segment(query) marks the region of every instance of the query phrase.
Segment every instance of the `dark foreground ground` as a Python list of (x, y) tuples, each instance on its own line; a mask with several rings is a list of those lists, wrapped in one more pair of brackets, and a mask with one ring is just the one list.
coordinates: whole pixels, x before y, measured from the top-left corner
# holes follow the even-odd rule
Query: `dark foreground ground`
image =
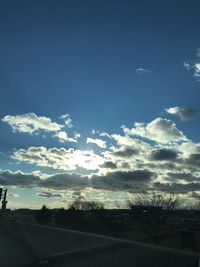
[(24, 267), (41, 266), (94, 267), (111, 267), (127, 267), (131, 266), (138, 267), (187, 267), (199, 267), (199, 254), (195, 253), (153, 246), (135, 242), (86, 233), (32, 224), (23, 223), (14, 221), (6, 222), (4, 220), (0, 227), (0, 266), (5, 267), (15, 267), (19, 266)]
[(135, 241), (167, 247), (190, 251), (196, 252), (200, 252), (200, 211), (184, 210), (175, 211), (165, 224), (160, 223), (158, 230), (161, 238), (157, 244), (152, 237), (152, 228), (150, 227), (151, 219), (147, 218), (145, 227), (141, 228), (140, 221), (135, 223), (136, 220), (128, 210), (113, 210), (91, 211), (71, 211), (62, 209), (58, 210), (51, 210), (51, 218), (48, 219), (44, 216), (46, 220), (38, 222), (36, 216), (37, 210), (24, 210), (8, 211), (0, 220), (9, 221), (9, 220), (27, 223), (38, 224), (38, 223), (60, 228), (69, 229), (85, 232), (94, 233), (107, 236)]

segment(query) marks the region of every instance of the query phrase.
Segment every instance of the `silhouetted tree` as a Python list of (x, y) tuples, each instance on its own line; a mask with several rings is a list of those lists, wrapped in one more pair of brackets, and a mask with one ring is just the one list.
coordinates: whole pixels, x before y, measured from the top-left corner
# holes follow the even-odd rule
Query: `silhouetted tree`
[(36, 212), (35, 217), (35, 218), (38, 223), (46, 224), (51, 222), (52, 218), (52, 211), (45, 205), (43, 205), (41, 209)]
[(73, 201), (69, 206), (69, 209), (74, 210), (83, 210), (87, 211), (92, 210), (100, 210), (104, 209), (104, 207), (103, 203), (96, 201), (86, 201), (81, 197), (79, 197)]
[(164, 235), (164, 228), (169, 218), (172, 214), (172, 211), (179, 205), (179, 199), (176, 194), (163, 192), (154, 191), (147, 194), (138, 194), (135, 198), (127, 200), (127, 207), (132, 210), (131, 214), (132, 218), (136, 224), (139, 228), (139, 229), (148, 234), (154, 243), (157, 244), (160, 242)]

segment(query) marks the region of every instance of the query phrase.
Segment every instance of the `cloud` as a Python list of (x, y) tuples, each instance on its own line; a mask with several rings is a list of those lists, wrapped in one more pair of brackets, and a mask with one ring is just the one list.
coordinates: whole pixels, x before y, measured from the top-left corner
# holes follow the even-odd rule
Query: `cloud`
[(48, 166), (49, 164), (48, 158), (44, 156), (47, 152), (47, 149), (44, 147), (30, 147), (27, 149), (22, 149), (15, 151), (11, 157), (11, 158), (20, 162), (26, 162), (30, 164), (35, 164), (39, 166)]
[(78, 174), (74, 173), (70, 174), (71, 173), (61, 173), (63, 174), (58, 174), (50, 175), (45, 179), (41, 180), (39, 186), (42, 187), (54, 189), (58, 190), (69, 189), (83, 189), (89, 186), (89, 180), (87, 176), (82, 176)]
[(175, 142), (186, 141), (188, 140), (185, 135), (181, 131), (177, 129), (176, 124), (170, 120), (159, 118), (157, 118), (151, 122), (147, 124), (136, 123), (134, 128), (130, 129), (125, 127), (123, 127), (124, 132), (128, 135), (139, 136), (143, 138), (146, 138), (159, 143), (166, 143)]
[(131, 191), (141, 189), (144, 185), (144, 183), (147, 187), (147, 184), (145, 183), (149, 183), (154, 174), (148, 170), (136, 170), (134, 171), (129, 171), (125, 172), (123, 171), (119, 171), (108, 173), (105, 175), (100, 176), (94, 175), (92, 176), (91, 181), (94, 188), (96, 188), (108, 190), (122, 190)]
[[(199, 201), (200, 199), (200, 194), (199, 194), (194, 191), (190, 194), (189, 198), (190, 197), (193, 198)], [(198, 202), (197, 204), (199, 204)]]
[(196, 191), (200, 191), (200, 183), (195, 183), (193, 182), (185, 184), (181, 183), (171, 183), (173, 184), (165, 183), (161, 183), (157, 182), (153, 184), (153, 187), (159, 190), (163, 190), (165, 191), (177, 193), (186, 194), (189, 192)]
[(117, 169), (117, 165), (114, 163), (110, 161), (107, 161), (105, 162), (101, 165), (100, 166), (101, 168), (112, 169)]
[(78, 138), (77, 134), (76, 137), (75, 135), (76, 139), (74, 138), (70, 138), (66, 132), (64, 131), (58, 131), (60, 132), (56, 132), (54, 136), (53, 134), (53, 137), (58, 138), (61, 143), (68, 142), (73, 142), (77, 143), (77, 136)]
[(48, 191), (44, 191), (37, 193), (36, 196), (46, 198), (59, 198), (63, 197), (63, 195), (59, 193), (55, 193)]
[(138, 68), (137, 67), (136, 72), (138, 75), (147, 74), (152, 74), (153, 72), (154, 71), (143, 68)]
[[(132, 149), (137, 150), (141, 152), (142, 151), (146, 151), (150, 149), (151, 147), (148, 143), (138, 139), (134, 138), (131, 137), (127, 135), (123, 136), (118, 134), (113, 134), (112, 137), (117, 143), (117, 145), (122, 146), (123, 146), (122, 150), (126, 148), (123, 147), (130, 147)], [(125, 127), (122, 129), (126, 132), (127, 127)]]
[(102, 140), (103, 139), (93, 138), (87, 138), (87, 142), (86, 140), (87, 143), (91, 143), (95, 144), (101, 148), (106, 148), (107, 144), (106, 146), (106, 141)]
[(156, 149), (151, 152), (151, 158), (152, 160), (161, 161), (166, 161), (170, 160), (171, 161), (176, 159), (177, 157), (177, 151), (170, 149)]
[(27, 187), (37, 187), (39, 182), (40, 182), (40, 177), (33, 174), (26, 174), (20, 171), (14, 172), (9, 171), (11, 170), (5, 170), (1, 172), (0, 173), (0, 185), (4, 186), (8, 186), (10, 185), (14, 186)]
[(168, 172), (167, 175), (171, 178), (172, 178), (171, 180), (172, 182), (179, 181), (200, 182), (200, 175), (198, 176), (199, 175), (194, 175), (190, 172)]
[(193, 67), (189, 64), (191, 63), (185, 62), (183, 62), (183, 65), (188, 71), (192, 69)]
[(4, 116), (4, 119), (3, 117), (2, 121), (8, 123), (6, 124), (10, 125), (14, 133), (15, 132), (28, 133), (32, 134), (37, 131), (42, 130), (49, 132), (55, 132), (61, 130), (64, 126), (55, 122), (52, 122), (52, 120), (50, 118), (38, 116), (34, 113), (25, 113), (27, 114), (13, 116), (9, 115)]
[[(99, 146), (98, 153), (91, 150), (82, 150), (74, 148), (34, 146), (13, 151), (11, 158), (17, 162), (32, 164), (32, 168), (38, 170), (42, 167), (54, 169), (55, 174), (48, 175), (41, 172), (28, 173), (7, 171), (0, 171), (0, 184), (3, 186), (15, 186), (37, 188), (41, 188), (40, 197), (53, 197), (50, 193), (58, 193), (51, 190), (100, 190), (133, 192), (137, 192), (141, 190), (146, 190), (155, 186), (158, 188), (162, 186), (166, 189), (171, 190), (177, 190), (177, 192), (189, 192), (194, 185), (198, 185), (200, 174), (200, 143), (195, 143), (190, 140), (179, 130), (174, 122), (170, 120), (161, 118), (157, 118), (149, 123), (141, 123), (136, 122), (133, 128), (122, 127), (124, 133), (120, 134), (115, 133), (110, 135), (102, 133), (97, 136), (109, 137), (107, 142), (99, 138), (88, 138), (86, 143), (92, 143)], [(62, 142), (70, 141), (70, 138), (64, 130), (59, 130), (52, 133)], [(71, 142), (75, 141), (81, 136), (73, 134)], [(182, 112), (182, 116), (190, 116)], [(175, 111), (180, 113), (180, 109)], [(61, 171), (65, 173), (57, 173)]]
[(167, 113), (178, 116), (182, 121), (187, 121), (192, 119), (197, 115), (200, 113), (197, 110), (189, 108), (172, 107), (168, 108), (168, 109), (166, 108), (165, 110)]
[(74, 139), (78, 140), (81, 136), (81, 134), (77, 132), (74, 132)]
[(187, 71), (191, 71), (192, 69), (193, 73), (193, 76), (196, 80), (197, 81), (199, 82), (200, 80), (200, 51), (199, 53), (200, 49), (197, 49), (196, 57), (194, 61), (194, 63), (192, 63), (184, 62), (183, 65), (186, 69)]
[(197, 81), (199, 82), (200, 80), (200, 59), (199, 62), (192, 64), (194, 65), (185, 64), (184, 62), (184, 67), (189, 71), (193, 70), (193, 76), (196, 80)]
[(52, 121), (51, 119), (47, 117), (37, 116), (36, 114), (32, 113), (25, 113), (27, 114), (13, 116), (9, 115), (3, 116), (5, 117), (1, 121), (5, 122), (10, 125), (13, 131), (13, 132), (28, 133), (30, 134), (37, 133), (42, 130), (48, 132), (56, 132), (53, 136), (54, 138), (58, 138), (59, 142), (63, 143), (66, 142), (72, 142), (77, 143), (77, 141), (80, 137), (82, 135), (78, 134), (80, 133), (74, 132), (74, 137), (69, 137), (66, 131), (62, 131), (66, 124), (69, 128), (73, 127), (72, 122), (72, 121), (69, 114), (62, 115), (60, 118), (65, 120), (65, 125), (62, 125)]
[(92, 129), (90, 133), (92, 134), (90, 135), (95, 135), (99, 134), (99, 130), (93, 129)]
[(22, 149), (15, 151), (11, 157), (19, 162), (24, 162), (37, 165), (37, 166), (48, 167), (59, 170), (74, 170), (78, 167), (83, 168), (87, 170), (95, 170), (99, 168), (99, 165), (103, 164), (104, 158), (96, 154), (91, 150), (90, 151), (86, 150), (85, 151), (71, 148), (67, 149), (63, 148), (50, 148), (48, 149), (44, 147), (30, 147), (27, 149)]
[(187, 163), (194, 166), (199, 167), (200, 167), (200, 152), (199, 154), (195, 153), (196, 154), (191, 154), (187, 160), (186, 158), (186, 163)]
[(112, 155), (120, 158), (129, 158), (138, 154), (140, 152), (136, 149), (124, 146), (123, 146), (118, 149), (114, 151), (113, 151)]
[(9, 170), (5, 170), (5, 171), (0, 172), (0, 185), (7, 186), (14, 186), (30, 188), (44, 188), (60, 190), (75, 189), (82, 189), (89, 185), (88, 180), (89, 182), (88, 177), (86, 177), (73, 173), (65, 173), (49, 175), (46, 175), (45, 178), (39, 175), (40, 174), (36, 175), (33, 173), (24, 173), (20, 171), (13, 172)]
[(8, 196), (11, 197), (18, 198), (19, 196), (19, 194), (13, 193), (8, 193)]
[(105, 132), (103, 132), (98, 135), (102, 137), (107, 137), (111, 139), (112, 138), (111, 135)]
[(195, 63), (194, 68), (194, 77), (198, 80), (196, 81), (200, 81), (200, 63)]
[(117, 165), (119, 171), (125, 170), (132, 170), (136, 168), (137, 168), (139, 162), (141, 162), (145, 167), (144, 161), (146, 157), (147, 159), (149, 152), (150, 154), (151, 147), (152, 146), (147, 143), (132, 137), (113, 134), (112, 137), (115, 142), (116, 140), (117, 146), (113, 146), (109, 148), (110, 149), (106, 151), (102, 153), (102, 154), (107, 161), (110, 161)]
[[(136, 171), (122, 172), (119, 171), (115, 172), (109, 173), (105, 175), (94, 175), (90, 178), (74, 173), (65, 173), (49, 175), (46, 175), (45, 179), (35, 175), (31, 173), (27, 174), (22, 172), (16, 172), (6, 171), (0, 172), (0, 185), (23, 187), (34, 188), (43, 188), (57, 190), (82, 190), (88, 188), (102, 190), (116, 191), (119, 190), (131, 191), (135, 191), (139, 190), (148, 184), (151, 180), (155, 174), (147, 170), (134, 170)], [(46, 191), (42, 191), (36, 195), (43, 197), (54, 197), (56, 196)], [(63, 195), (61, 194), (56, 192), (56, 194)], [(57, 195), (56, 197), (61, 197)]]
[(19, 132), (32, 134), (39, 131), (39, 130), (43, 130), (49, 132), (56, 132), (61, 130), (64, 126), (55, 122), (53, 122), (50, 118), (42, 116), (37, 116), (36, 114), (32, 113), (25, 113), (27, 114), (13, 116), (11, 115), (7, 115), (1, 120), (11, 126), (13, 132)]
[(73, 127), (72, 120), (69, 114), (63, 114), (65, 115), (61, 115), (59, 118), (59, 119), (63, 119), (65, 123), (65, 124), (68, 128), (72, 128)]

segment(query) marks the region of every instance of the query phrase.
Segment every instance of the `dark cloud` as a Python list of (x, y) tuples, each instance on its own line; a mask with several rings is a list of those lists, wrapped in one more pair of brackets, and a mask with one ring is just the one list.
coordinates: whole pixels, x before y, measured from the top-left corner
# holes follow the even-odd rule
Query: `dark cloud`
[[(162, 162), (156, 161), (158, 162), (145, 163), (145, 167), (149, 169), (154, 169), (155, 171), (162, 170), (178, 170), (178, 168), (176, 164), (172, 162), (168, 161), (160, 161)], [(140, 168), (144, 167), (144, 164), (139, 162), (140, 163), (137, 163), (138, 168)], [(182, 171), (182, 167), (181, 165), (181, 169)]]
[(60, 174), (50, 175), (45, 179), (41, 178), (38, 174), (38, 176), (33, 174), (28, 174), (20, 172), (19, 172), (4, 171), (0, 173), (0, 184), (3, 185), (7, 185), (23, 187), (39, 187), (57, 189), (81, 188), (85, 188), (88, 184), (88, 178), (77, 174), (70, 174), (66, 173)]
[[(69, 189), (76, 190), (81, 190), (87, 187), (98, 189), (104, 189), (112, 191), (120, 190), (131, 191), (136, 190), (139, 188), (143, 188), (151, 182), (151, 178), (157, 176), (153, 173), (148, 170), (137, 170), (133, 171), (121, 171), (111, 172), (105, 175), (94, 175), (90, 178), (73, 173), (72, 174), (66, 173), (50, 175), (45, 178), (31, 174), (26, 174), (21, 172), (17, 172), (5, 171), (0, 173), (0, 185), (11, 185), (21, 187), (44, 188), (58, 190), (65, 190)], [(41, 196), (48, 197), (47, 194), (44, 196), (44, 192)]]
[(173, 108), (165, 109), (165, 110), (167, 113), (178, 116), (181, 120), (185, 121), (193, 119), (195, 116), (199, 115), (199, 111), (196, 110), (191, 108), (185, 108), (175, 107), (171, 107)]
[(130, 163), (125, 162), (121, 162), (120, 165), (121, 168), (126, 169), (127, 169), (127, 170), (131, 168), (129, 164)]
[(152, 151), (151, 155), (151, 159), (153, 160), (164, 161), (175, 160), (177, 157), (177, 152), (175, 150), (167, 149), (158, 149), (153, 151)]
[(93, 174), (91, 181), (93, 187), (101, 189), (114, 190), (121, 190), (132, 191), (135, 187), (135, 189), (142, 186), (150, 181), (154, 174), (151, 172), (147, 170), (137, 170), (133, 171), (128, 171), (126, 172), (120, 171), (109, 173), (105, 175), (99, 176), (94, 176)]
[(89, 185), (89, 181), (87, 177), (83, 176), (74, 173), (72, 174), (65, 173), (61, 174), (58, 174), (52, 175), (47, 178), (40, 181), (39, 186), (42, 187), (57, 189), (69, 189), (74, 188), (72, 189), (84, 188)]
[(115, 169), (117, 168), (117, 165), (114, 163), (110, 161), (108, 161), (99, 166), (102, 168)]
[(0, 174), (0, 184), (3, 185), (7, 186), (11, 185), (12, 186), (29, 187), (37, 187), (39, 183), (41, 180), (39, 176), (32, 174), (27, 174), (20, 172), (12, 172), (8, 170), (4, 171), (3, 170)]
[(163, 183), (157, 182), (153, 184), (153, 187), (157, 189), (166, 191), (179, 193), (186, 194), (193, 191), (200, 191), (200, 183), (195, 183), (193, 182), (185, 184), (181, 183), (173, 183), (171, 184), (167, 183)]
[(180, 173), (176, 172), (177, 173), (169, 173), (171, 172), (167, 173), (168, 176), (174, 180), (178, 180), (191, 181), (200, 182), (200, 177), (198, 176), (193, 175), (191, 172), (184, 172)]
[(199, 113), (198, 111), (194, 109), (189, 108), (187, 109), (181, 109), (180, 112), (179, 116), (180, 116), (182, 120), (189, 120), (191, 119)]
[(62, 194), (50, 192), (46, 191), (48, 192), (42, 191), (44, 192), (40, 192), (36, 194), (37, 196), (47, 198), (61, 198), (62, 196)]
[(187, 164), (192, 165), (198, 167), (200, 167), (200, 154), (198, 153), (199, 154), (195, 153), (197, 154), (191, 154), (187, 160), (186, 161)]
[(112, 154), (118, 157), (124, 158), (128, 158), (138, 154), (138, 150), (127, 147), (124, 148), (124, 149), (113, 152)]

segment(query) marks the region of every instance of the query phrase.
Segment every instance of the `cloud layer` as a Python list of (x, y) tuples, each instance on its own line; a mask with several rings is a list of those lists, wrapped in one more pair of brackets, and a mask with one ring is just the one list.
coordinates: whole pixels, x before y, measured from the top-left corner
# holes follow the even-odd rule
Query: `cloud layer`
[[(0, 185), (5, 186), (12, 186), (41, 189), (37, 196), (47, 198), (62, 198), (62, 190), (84, 190), (88, 189), (93, 190), (130, 192), (134, 193), (156, 188), (159, 190), (164, 189), (187, 195), (197, 196), (200, 189), (200, 143), (195, 143), (188, 139), (182, 131), (178, 129), (175, 123), (171, 120), (159, 117), (147, 123), (135, 123), (133, 129), (123, 126), (121, 130), (122, 134), (116, 133), (110, 134), (103, 132), (95, 131), (95, 138), (89, 137), (85, 138), (85, 144), (94, 144), (91, 150), (87, 150), (78, 148), (80, 135), (79, 133), (74, 132), (74, 137), (69, 137), (62, 127), (66, 127), (47, 118), (38, 116), (28, 113), (21, 116), (13, 116), (8, 115), (3, 118), (3, 121), (8, 123), (15, 132), (27, 132), (32, 134), (40, 130), (49, 131), (54, 133), (53, 137), (58, 139), (61, 143), (69, 140), (71, 145), (75, 144), (78, 147), (58, 147), (32, 146), (14, 150), (11, 155), (12, 163), (28, 164), (41, 172), (25, 173), (20, 171), (2, 170), (0, 173)], [(165, 110), (170, 114), (176, 115), (185, 120), (190, 118), (195, 113), (190, 110), (173, 107)], [(54, 174), (48, 174), (42, 173), (43, 168), (47, 168), (53, 170)], [(36, 118), (27, 122), (28, 118)], [(66, 115), (63, 119), (70, 118)]]
[[(13, 172), (7, 170), (0, 172), (0, 184), (6, 186), (13, 186), (35, 188), (44, 188), (56, 190), (66, 190), (70, 189), (77, 190), (77, 189), (82, 190), (86, 188), (90, 188), (102, 190), (117, 191), (117, 190), (136, 191), (142, 186), (150, 181), (154, 174), (149, 171), (145, 170), (141, 171), (141, 170), (130, 171), (126, 172), (120, 171), (109, 173), (99, 176), (94, 174), (90, 179), (88, 176), (84, 176), (74, 173), (63, 173), (51, 175), (46, 175), (46, 178), (31, 173), (27, 174), (19, 171)], [(46, 191), (44, 191), (37, 194), (38, 196), (50, 198), (51, 197), (61, 197), (62, 195), (58, 193), (54, 193)]]

